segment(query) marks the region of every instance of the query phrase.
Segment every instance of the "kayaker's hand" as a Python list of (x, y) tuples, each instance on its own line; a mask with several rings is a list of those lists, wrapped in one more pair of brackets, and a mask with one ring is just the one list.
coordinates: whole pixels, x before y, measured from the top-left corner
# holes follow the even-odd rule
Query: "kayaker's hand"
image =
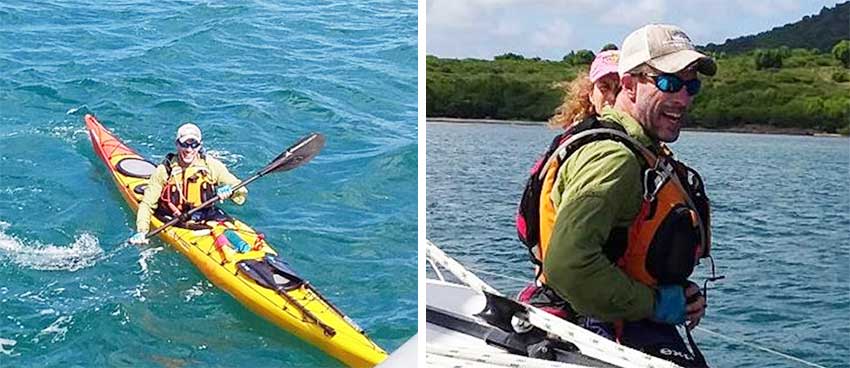
[(233, 191), (231, 186), (229, 185), (224, 185), (217, 188), (216, 193), (220, 199), (221, 200), (223, 201), (227, 199), (232, 195)]
[(140, 233), (142, 232), (134, 234), (131, 238), (130, 236), (129, 240), (128, 240), (130, 244), (137, 245), (144, 244), (148, 244), (149, 241), (146, 237), (146, 233)]
[(695, 328), (699, 323), (701, 319), (705, 314), (705, 310), (707, 306), (705, 298), (701, 292), (699, 286), (692, 282), (690, 282), (685, 290), (685, 294), (687, 302), (686, 308), (687, 318), (687, 324), (686, 326), (689, 330)]
[(685, 298), (685, 294), (682, 286), (676, 285), (659, 285), (656, 290), (656, 297), (654, 310), (652, 319), (658, 322), (672, 324), (679, 324), (684, 323), (686, 319)]

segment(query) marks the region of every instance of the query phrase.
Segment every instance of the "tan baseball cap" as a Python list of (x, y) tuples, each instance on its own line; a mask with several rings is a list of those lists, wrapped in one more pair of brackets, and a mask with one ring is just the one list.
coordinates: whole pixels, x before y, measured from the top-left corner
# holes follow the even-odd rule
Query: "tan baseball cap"
[(190, 139), (193, 139), (199, 142), (201, 141), (201, 132), (199, 128), (195, 124), (191, 123), (185, 123), (178, 128), (176, 140), (183, 143)]
[(618, 68), (618, 72), (621, 76), (625, 74), (644, 63), (664, 73), (676, 73), (697, 62), (697, 71), (708, 76), (716, 74), (717, 66), (713, 59), (697, 51), (686, 33), (678, 26), (659, 24), (649, 24), (629, 34), (622, 43)]

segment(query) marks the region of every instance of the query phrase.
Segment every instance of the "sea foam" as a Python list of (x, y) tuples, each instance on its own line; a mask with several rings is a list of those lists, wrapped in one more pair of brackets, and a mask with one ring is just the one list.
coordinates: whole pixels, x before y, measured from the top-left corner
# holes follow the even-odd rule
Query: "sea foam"
[(8, 223), (0, 221), (0, 260), (8, 260), (17, 265), (38, 270), (65, 271), (75, 271), (92, 266), (103, 254), (103, 250), (99, 245), (99, 239), (88, 233), (83, 233), (75, 237), (74, 242), (66, 246), (59, 246), (51, 244), (46, 244), (36, 241), (27, 241), (5, 233), (9, 226)]
[[(12, 356), (13, 349), (11, 348), (14, 347), (17, 343), (17, 341), (13, 340), (10, 339), (0, 338), (0, 354), (4, 354), (7, 355)], [(6, 348), (7, 347), (10, 349), (6, 350)]]

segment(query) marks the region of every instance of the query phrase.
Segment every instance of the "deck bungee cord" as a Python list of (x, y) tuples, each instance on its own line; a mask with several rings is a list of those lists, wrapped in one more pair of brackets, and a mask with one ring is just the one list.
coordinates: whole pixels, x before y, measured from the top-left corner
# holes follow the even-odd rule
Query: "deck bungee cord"
[[(472, 288), (481, 291), (486, 291), (486, 289), (495, 290), (485, 282), (475, 275), (478, 274), (488, 275), (492, 277), (516, 281), (524, 284), (528, 281), (527, 278), (522, 278), (479, 269), (470, 267), (464, 267), (458, 262), (447, 255), (429, 240), (427, 242), (427, 261), (441, 282), (446, 280), (441, 272), (437, 269), (436, 264), (441, 265), (453, 275), (461, 281), (473, 280), (473, 284), (466, 284)], [(725, 341), (743, 345), (757, 350), (812, 367), (823, 368), (827, 367), (782, 352), (720, 333), (703, 327), (698, 326), (693, 329), (695, 329)], [(433, 346), (436, 355), (446, 351), (443, 347)], [(429, 354), (433, 347), (428, 345)], [(482, 285), (481, 290), (475, 285)], [(452, 265), (448, 267), (443, 264)], [(566, 365), (576, 367), (577, 366), (576, 365)], [(561, 367), (564, 365), (555, 365)]]

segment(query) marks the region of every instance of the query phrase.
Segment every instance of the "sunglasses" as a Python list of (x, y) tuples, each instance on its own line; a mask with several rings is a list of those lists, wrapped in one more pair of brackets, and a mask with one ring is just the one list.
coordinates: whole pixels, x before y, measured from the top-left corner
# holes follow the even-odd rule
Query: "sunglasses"
[(701, 85), (701, 81), (696, 78), (687, 81), (673, 74), (668, 74), (654, 75), (646, 74), (646, 76), (651, 78), (654, 82), (656, 88), (665, 93), (675, 93), (679, 91), (684, 87), (686, 90), (689, 96), (694, 96), (700, 91)]
[(184, 142), (177, 141), (178, 146), (185, 149), (192, 148), (192, 149), (196, 149), (201, 146), (200, 142), (193, 139), (190, 139)]

